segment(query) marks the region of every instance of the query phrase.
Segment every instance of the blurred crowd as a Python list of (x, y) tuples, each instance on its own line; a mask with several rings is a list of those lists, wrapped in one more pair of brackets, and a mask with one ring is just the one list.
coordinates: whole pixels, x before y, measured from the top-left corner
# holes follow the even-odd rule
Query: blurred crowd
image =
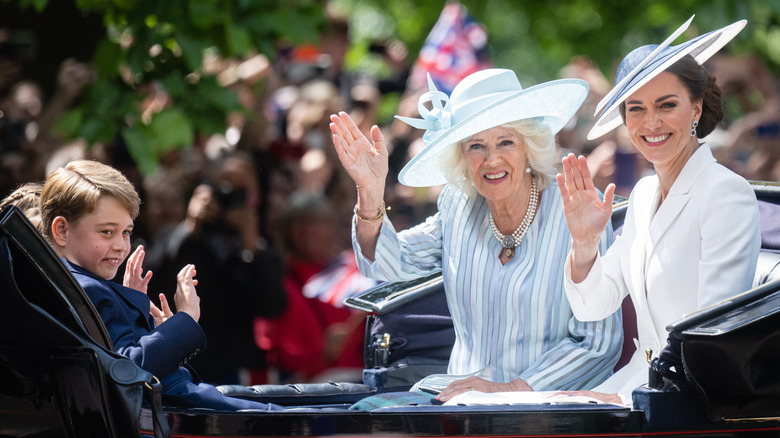
[[(53, 170), (73, 159), (86, 158), (105, 162), (122, 171), (136, 185), (143, 202), (132, 238), (133, 247), (143, 245), (146, 250), (145, 268), (154, 271), (149, 290), (169, 294), (169, 303), (175, 290), (175, 272), (186, 263), (196, 263), (202, 312), (201, 322), (208, 337), (208, 349), (191, 362), (206, 382), (245, 384), (361, 380), (365, 315), (344, 306), (342, 298), (376, 284), (361, 277), (354, 265), (350, 234), (356, 187), (341, 167), (332, 146), (328, 115), (347, 110), (365, 133), (378, 122), (390, 144), (390, 168), (385, 199), (397, 230), (416, 224), (435, 212), (439, 188), (414, 189), (397, 184), (397, 173), (422, 145), (421, 132), (401, 122), (377, 120), (382, 99), (392, 93), (402, 96), (396, 114), (417, 117), (417, 101), (423, 90), (409, 88), (408, 80), (414, 57), (400, 41), (386, 41), (371, 46), (387, 64), (390, 75), (380, 78), (342, 68), (350, 44), (347, 20), (331, 18), (317, 46), (289, 48), (270, 61), (261, 55), (239, 60), (207, 58), (203, 69), (217, 74), (221, 83), (237, 92), (249, 115), (231, 115), (226, 133), (196, 140), (190, 148), (168, 152), (153, 175), (140, 174), (122, 143), (88, 146), (81, 140), (62, 140), (51, 130), (54, 123), (95, 77), (94, 68), (73, 58), (63, 62), (57, 76), (56, 91), (44, 97), (41, 86), (23, 77), (9, 30), (0, 30), (0, 192), (3, 197), (25, 182), (41, 181)], [(720, 81), (728, 121), (707, 139), (719, 161), (750, 180), (780, 180), (780, 112), (776, 80), (758, 58), (717, 55), (707, 65)], [(582, 78), (590, 84), (591, 93), (579, 113), (558, 136), (561, 156), (572, 152), (586, 155), (599, 189), (614, 181), (617, 195), (628, 196), (636, 180), (653, 171), (620, 129), (594, 143), (584, 138), (593, 123), (595, 106), (611, 86), (599, 68), (583, 55), (561, 69), (559, 76)], [(174, 105), (158, 87), (148, 87), (144, 111), (153, 112), (161, 105)]]
[[(724, 123), (705, 139), (711, 147), (718, 161), (749, 180), (780, 181), (780, 96), (778, 92), (778, 80), (758, 57), (748, 55), (734, 56), (720, 52), (708, 60), (704, 65), (717, 79), (723, 97), (725, 118)], [(581, 78), (590, 84), (590, 93), (579, 113), (558, 136), (561, 153), (573, 152), (587, 156), (590, 169), (598, 188), (603, 190), (611, 181), (617, 185), (616, 194), (627, 197), (637, 180), (653, 170), (632, 146), (623, 127), (614, 131), (607, 137), (599, 138), (596, 142), (588, 141), (585, 136), (593, 123), (593, 115), (596, 105), (610, 89), (611, 85), (596, 66), (585, 57), (576, 57), (560, 71), (560, 77)]]

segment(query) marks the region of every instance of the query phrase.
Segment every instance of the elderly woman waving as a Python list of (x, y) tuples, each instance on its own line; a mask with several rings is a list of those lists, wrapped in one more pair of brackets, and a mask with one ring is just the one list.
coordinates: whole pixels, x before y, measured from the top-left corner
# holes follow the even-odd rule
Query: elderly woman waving
[[(555, 134), (568, 122), (588, 93), (587, 84), (578, 80), (557, 80), (523, 89), (513, 71), (489, 68), (470, 75), (455, 87), (450, 98), (429, 82), (430, 91), (421, 96), (418, 108), (424, 119), (398, 118), (423, 130), (426, 147), (403, 168), (398, 179), (405, 185), (419, 187), (446, 184), (438, 198), (438, 212), (421, 224), (399, 233), (394, 228), (383, 200), (389, 156), (379, 127), (372, 127), (369, 142), (346, 113), (331, 116), (333, 140), (341, 162), (356, 184), (358, 196), (353, 225), (353, 244), (362, 274), (382, 281), (403, 281), (441, 271), (456, 338), (447, 370), (450, 375), (473, 374), (467, 378), (454, 381), (436, 397), (442, 402), (469, 389), (484, 391), (590, 389), (611, 375), (622, 345), (622, 326), (619, 312), (588, 323), (576, 320), (564, 294), (563, 268), (571, 243), (555, 178)], [(603, 253), (611, 242), (612, 230), (603, 230), (598, 245)]]

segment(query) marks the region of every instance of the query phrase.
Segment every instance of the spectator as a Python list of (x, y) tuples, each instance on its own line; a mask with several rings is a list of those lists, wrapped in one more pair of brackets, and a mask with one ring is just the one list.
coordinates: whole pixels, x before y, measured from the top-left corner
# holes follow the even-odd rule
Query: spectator
[(195, 264), (198, 268), (202, 315), (200, 322), (208, 337), (208, 348), (193, 361), (205, 381), (216, 384), (247, 384), (263, 380), (258, 374), (264, 366), (263, 354), (254, 344), (252, 323), (256, 316), (273, 316), (282, 312), (286, 304), (286, 295), (281, 282), (281, 264), (278, 257), (259, 236), (258, 201), (258, 188), (253, 166), (247, 155), (237, 154), (225, 157), (214, 164), (209, 181), (197, 186), (189, 202), (185, 219), (170, 231), (161, 235), (149, 252), (148, 267), (155, 272), (150, 284), (150, 290), (175, 291), (172, 279), (183, 264)]
[[(363, 341), (365, 314), (343, 307), (343, 299), (352, 292), (358, 292), (377, 284), (359, 275), (352, 250), (341, 251), (336, 238), (336, 213), (325, 196), (299, 192), (291, 197), (283, 215), (286, 267), (284, 280), (289, 304), (284, 314), (277, 318), (260, 318), (256, 324), (256, 338), (259, 345), (268, 352), (269, 363), (276, 368), (282, 382), (302, 382), (327, 380), (338, 374), (337, 380), (361, 381), (363, 365)], [(325, 290), (314, 291), (306, 297), (303, 292), (312, 279), (317, 277), (326, 284)], [(338, 277), (340, 281), (328, 282), (322, 276)], [(358, 279), (354, 283), (347, 279)]]

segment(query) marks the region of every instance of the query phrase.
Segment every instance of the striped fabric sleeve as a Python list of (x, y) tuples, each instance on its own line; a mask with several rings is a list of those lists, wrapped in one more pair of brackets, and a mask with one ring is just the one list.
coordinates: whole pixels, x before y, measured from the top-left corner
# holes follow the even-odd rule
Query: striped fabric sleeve
[(441, 270), (442, 248), (442, 240), (440, 214), (436, 213), (421, 224), (404, 231), (397, 233), (390, 219), (385, 215), (380, 232), (373, 262), (364, 257), (356, 237), (355, 224), (354, 218), (352, 224), (352, 242), (358, 266), (364, 276), (381, 281), (406, 281), (428, 275)]
[[(568, 323), (568, 336), (564, 338), (555, 346), (547, 351), (518, 376), (537, 391), (550, 390), (591, 389), (605, 380), (610, 375), (620, 355), (622, 347), (622, 313), (618, 311), (604, 319), (591, 322), (583, 322), (572, 316)], [(600, 243), (599, 252), (604, 255), (612, 240), (612, 228), (608, 227)]]

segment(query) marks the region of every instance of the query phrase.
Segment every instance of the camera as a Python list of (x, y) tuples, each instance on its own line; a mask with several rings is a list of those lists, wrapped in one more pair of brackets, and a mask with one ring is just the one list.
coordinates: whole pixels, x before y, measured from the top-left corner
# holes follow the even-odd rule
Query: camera
[(240, 187), (236, 188), (229, 181), (223, 181), (212, 185), (214, 192), (214, 194), (221, 208), (224, 210), (235, 208), (241, 208), (246, 206), (247, 202), (247, 192), (246, 188)]

